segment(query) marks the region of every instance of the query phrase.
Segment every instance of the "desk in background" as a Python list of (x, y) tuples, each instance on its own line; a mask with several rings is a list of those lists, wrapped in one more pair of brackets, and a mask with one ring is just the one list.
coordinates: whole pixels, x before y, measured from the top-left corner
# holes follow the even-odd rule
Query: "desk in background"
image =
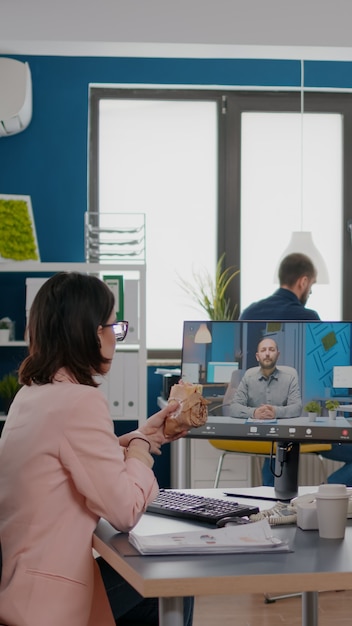
[(338, 412), (341, 412), (352, 413), (352, 404), (344, 404), (346, 405), (341, 404), (340, 405), (337, 409)]
[[(294, 552), (277, 554), (186, 555), (180, 556), (123, 556), (127, 537), (117, 532), (106, 521), (101, 520), (94, 535), (93, 548), (144, 597), (159, 597), (161, 626), (183, 626), (183, 596), (222, 595), (264, 593), (287, 593), (302, 592), (302, 626), (318, 626), (318, 591), (328, 591), (340, 589), (352, 589), (352, 522), (348, 522), (345, 540), (321, 540), (317, 531), (303, 531), (292, 525), (274, 527), (274, 534), (281, 539), (288, 539)], [(171, 532), (176, 530), (195, 529), (194, 525), (175, 519), (145, 514), (135, 528), (140, 533)], [(244, 494), (274, 496), (274, 489), (266, 487), (235, 490)], [(258, 505), (261, 509), (272, 507), (274, 503), (270, 501), (247, 499), (243, 496), (239, 501)], [(222, 489), (192, 490), (192, 492), (208, 496), (224, 497)], [(315, 487), (305, 487), (300, 493), (314, 491)]]

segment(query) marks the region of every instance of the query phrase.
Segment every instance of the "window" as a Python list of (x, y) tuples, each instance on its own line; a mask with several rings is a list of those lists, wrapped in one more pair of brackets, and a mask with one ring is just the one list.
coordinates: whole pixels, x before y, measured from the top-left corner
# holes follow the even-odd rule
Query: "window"
[[(342, 115), (335, 113), (304, 113), (303, 141), (301, 135), (301, 115), (296, 113), (264, 113), (248, 112), (242, 114), (241, 223), (241, 242), (251, 241), (251, 245), (242, 245), (241, 264), (242, 271), (241, 300), (243, 309), (253, 301), (265, 297), (279, 286), (274, 277), (279, 258), (288, 245), (291, 231), (311, 231), (317, 248), (323, 253), (330, 277), (330, 284), (318, 284), (314, 285), (307, 306), (318, 311), (321, 318), (327, 320), (341, 320), (341, 283), (342, 255), (336, 253), (342, 246)], [(329, 215), (333, 215), (333, 219), (325, 219)]]
[(217, 259), (218, 129), (216, 101), (110, 98), (99, 101), (99, 132), (98, 203), (99, 211), (105, 213), (146, 213), (147, 307), (147, 346), (151, 349), (180, 349), (184, 319), (203, 319), (205, 314), (190, 299), (179, 284), (184, 279), (193, 283), (193, 272), (208, 272), (213, 275)]
[[(180, 349), (183, 319), (203, 319), (205, 315), (178, 286), (179, 276), (192, 281), (193, 271), (205, 270), (214, 275), (217, 258), (224, 252), (226, 264), (240, 267), (240, 280), (232, 281), (230, 297), (242, 308), (252, 301), (270, 294), (276, 287), (273, 278), (278, 259), (286, 246), (291, 230), (300, 230), (299, 217), (289, 219), (291, 205), (293, 214), (300, 194), (300, 176), (295, 158), (288, 160), (288, 154), (297, 154), (300, 133), (295, 130), (299, 123), (300, 93), (221, 92), (216, 90), (127, 89), (93, 87), (90, 94), (90, 210), (122, 213), (129, 212), (146, 213), (147, 251), (147, 349)], [(304, 213), (303, 229), (312, 230), (315, 243), (336, 266), (330, 270), (332, 278), (329, 286), (314, 286), (308, 306), (317, 309), (321, 317), (349, 319), (352, 315), (352, 294), (350, 289), (351, 241), (346, 227), (348, 199), (352, 194), (350, 177), (345, 174), (351, 164), (352, 110), (350, 94), (307, 93), (305, 97), (305, 110), (316, 133), (309, 141), (309, 174), (303, 177), (312, 181), (313, 194), (305, 186), (306, 203), (315, 208), (310, 216)], [(281, 126), (285, 118), (291, 120), (284, 138)], [(326, 182), (335, 170), (333, 186), (327, 191)], [(312, 147), (321, 158), (319, 168)]]

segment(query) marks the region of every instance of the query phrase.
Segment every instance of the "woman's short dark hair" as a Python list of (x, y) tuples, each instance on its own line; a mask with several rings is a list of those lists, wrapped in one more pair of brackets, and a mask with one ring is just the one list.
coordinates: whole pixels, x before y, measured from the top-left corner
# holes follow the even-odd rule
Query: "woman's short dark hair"
[(279, 274), (279, 281), (280, 285), (286, 285), (289, 287), (293, 287), (299, 278), (306, 276), (311, 279), (315, 278), (317, 273), (315, 266), (309, 257), (301, 253), (293, 253), (288, 255), (281, 261), (278, 274)]
[(99, 325), (106, 324), (114, 308), (114, 297), (112, 292), (104, 282), (95, 276), (73, 272), (60, 272), (48, 279), (39, 290), (35, 297), (30, 310), (28, 327), (29, 343), (29, 355), (22, 363), (19, 370), (19, 379), (22, 384), (30, 385), (31, 383), (44, 384), (52, 382), (57, 371), (62, 367), (66, 368), (79, 383), (94, 386), (98, 386), (93, 375), (105, 373), (104, 365), (111, 361), (101, 355), (97, 332)]

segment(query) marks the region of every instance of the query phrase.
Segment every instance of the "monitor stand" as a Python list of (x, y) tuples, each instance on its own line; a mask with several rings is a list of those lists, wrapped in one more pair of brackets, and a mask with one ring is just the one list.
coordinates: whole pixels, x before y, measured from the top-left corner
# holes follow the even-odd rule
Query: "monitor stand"
[(281, 500), (289, 500), (298, 495), (298, 477), (299, 455), (300, 445), (296, 442), (294, 443), (290, 442), (278, 441), (276, 449), (275, 466), (275, 477), (274, 482), (275, 496)]

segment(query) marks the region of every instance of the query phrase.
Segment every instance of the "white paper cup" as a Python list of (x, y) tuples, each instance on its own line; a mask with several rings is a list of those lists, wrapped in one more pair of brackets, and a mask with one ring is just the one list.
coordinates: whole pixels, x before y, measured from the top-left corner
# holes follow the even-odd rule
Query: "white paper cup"
[(325, 484), (320, 486), (316, 495), (318, 527), (320, 537), (327, 539), (344, 539), (347, 519), (349, 495), (345, 485), (335, 484)]

